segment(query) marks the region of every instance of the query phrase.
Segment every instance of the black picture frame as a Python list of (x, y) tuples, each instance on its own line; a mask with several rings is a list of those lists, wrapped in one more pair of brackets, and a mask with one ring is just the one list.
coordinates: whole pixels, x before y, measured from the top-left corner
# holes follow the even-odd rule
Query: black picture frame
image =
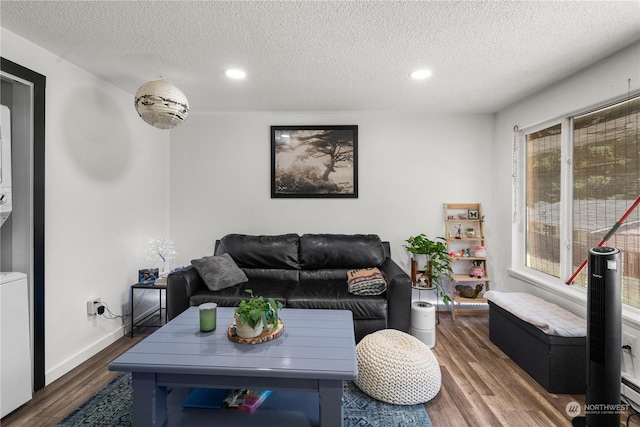
[(469, 221), (470, 220), (478, 220), (479, 218), (479, 211), (476, 209), (469, 209), (467, 212)]
[(271, 198), (358, 198), (358, 125), (325, 125), (323, 126), (271, 126)]

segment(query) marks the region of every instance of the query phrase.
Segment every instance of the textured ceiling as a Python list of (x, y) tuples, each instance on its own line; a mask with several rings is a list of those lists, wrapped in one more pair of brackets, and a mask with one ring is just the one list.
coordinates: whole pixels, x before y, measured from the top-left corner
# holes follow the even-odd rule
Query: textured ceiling
[[(274, 2), (173, 1), (165, 2), (135, 1), (1, 1), (0, 6), (1, 26), (133, 94), (142, 83), (162, 77), (178, 86), (189, 98), (192, 112), (215, 111), (351, 111), (494, 112), (640, 39), (640, 1), (548, 2), (405, 1), (381, 2), (358, 1), (338, 2), (304, 1)], [(231, 67), (243, 68), (248, 74), (244, 81), (228, 80), (222, 70)], [(407, 75), (416, 68), (430, 68), (434, 76), (424, 81), (412, 81)]]

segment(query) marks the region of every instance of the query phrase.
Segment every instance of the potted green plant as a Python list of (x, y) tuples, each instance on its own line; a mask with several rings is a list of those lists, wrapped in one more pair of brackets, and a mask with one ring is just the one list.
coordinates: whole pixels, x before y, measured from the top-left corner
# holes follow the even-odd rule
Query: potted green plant
[(254, 338), (260, 335), (264, 328), (272, 329), (278, 326), (278, 312), (283, 307), (282, 303), (276, 301), (272, 298), (265, 299), (261, 296), (255, 296), (250, 288), (244, 291), (250, 294), (250, 299), (241, 301), (240, 305), (235, 309), (236, 331), (237, 335), (242, 338)]
[(406, 240), (407, 244), (403, 246), (411, 253), (413, 258), (419, 266), (424, 266), (427, 262), (427, 254), (429, 250), (430, 246), (430, 239), (424, 234), (418, 234), (420, 235), (410, 237)]
[(467, 237), (471, 238), (475, 237), (475, 229), (471, 227), (470, 227), (466, 229), (466, 231)]
[(423, 233), (416, 236), (409, 237), (406, 241), (405, 249), (413, 254), (423, 254), (427, 256), (424, 265), (425, 274), (429, 287), (436, 287), (438, 295), (447, 306), (451, 300), (449, 294), (445, 292), (442, 286), (441, 281), (442, 277), (451, 278), (452, 272), (451, 258), (449, 254), (445, 239), (442, 237), (437, 237), (432, 240)]

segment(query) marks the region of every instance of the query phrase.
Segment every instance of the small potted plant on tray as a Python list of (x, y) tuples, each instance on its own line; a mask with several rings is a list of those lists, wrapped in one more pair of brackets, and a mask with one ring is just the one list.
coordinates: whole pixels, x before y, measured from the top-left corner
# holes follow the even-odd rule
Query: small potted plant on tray
[(260, 336), (264, 328), (271, 329), (278, 327), (278, 311), (283, 307), (282, 303), (276, 301), (272, 298), (265, 299), (261, 296), (255, 296), (250, 288), (244, 291), (250, 294), (250, 299), (241, 301), (240, 306), (235, 309), (236, 332), (239, 337), (244, 338), (254, 338)]

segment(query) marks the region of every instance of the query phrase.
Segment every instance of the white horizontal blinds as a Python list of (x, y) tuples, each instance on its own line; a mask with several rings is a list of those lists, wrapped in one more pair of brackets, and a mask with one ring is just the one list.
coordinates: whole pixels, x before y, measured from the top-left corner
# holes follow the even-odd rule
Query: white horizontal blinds
[[(575, 117), (573, 137), (573, 193), (574, 199), (573, 226), (573, 264), (576, 269), (587, 256), (589, 248), (597, 245), (626, 212), (640, 194), (640, 155), (638, 134), (640, 127), (640, 96), (599, 110)], [(640, 308), (640, 209), (635, 209), (606, 244), (620, 249), (623, 253), (623, 302)], [(586, 287), (586, 268), (573, 283)]]
[(526, 135), (526, 255), (525, 266), (558, 277), (560, 276), (560, 194), (561, 172), (561, 124), (554, 126)]

